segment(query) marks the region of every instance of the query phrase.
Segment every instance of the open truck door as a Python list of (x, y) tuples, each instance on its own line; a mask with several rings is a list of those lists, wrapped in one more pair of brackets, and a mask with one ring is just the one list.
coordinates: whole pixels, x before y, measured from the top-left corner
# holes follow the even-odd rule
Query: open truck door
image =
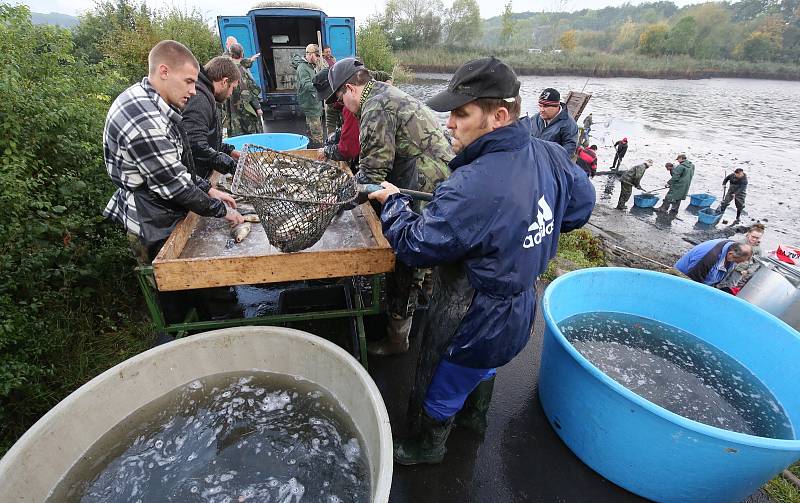
[[(244, 53), (244, 57), (250, 57), (260, 51), (256, 43), (256, 38), (250, 16), (218, 16), (217, 18), (219, 31), (223, 50), (225, 50), (225, 41), (229, 35), (236, 38), (239, 44), (243, 45)], [(260, 59), (256, 59), (250, 70), (257, 84), (264, 90), (262, 78)]]
[(355, 57), (356, 50), (355, 41), (355, 21), (353, 17), (348, 17), (344, 18), (338, 17), (326, 17), (324, 21), (324, 45), (330, 46), (334, 57), (338, 60), (349, 57)]

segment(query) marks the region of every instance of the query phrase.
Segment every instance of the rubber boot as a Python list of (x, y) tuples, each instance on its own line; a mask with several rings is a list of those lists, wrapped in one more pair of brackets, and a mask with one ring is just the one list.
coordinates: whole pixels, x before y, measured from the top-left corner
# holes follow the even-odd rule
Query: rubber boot
[(371, 354), (379, 356), (385, 356), (407, 352), (409, 348), (409, 334), (412, 323), (413, 317), (401, 318), (397, 318), (390, 316), (387, 328), (387, 335), (383, 340), (367, 343), (367, 351)]
[(458, 427), (464, 428), (478, 434), (483, 435), (488, 427), (487, 414), (492, 396), (495, 380), (495, 376), (490, 379), (481, 381), (475, 389), (470, 393), (465, 402), (464, 406), (456, 416), (455, 423)]
[(437, 421), (424, 412), (422, 414), (420, 432), (412, 438), (395, 441), (394, 450), (394, 461), (401, 465), (436, 464), (441, 463), (446, 452), (446, 442), (453, 424), (453, 417), (443, 421)]

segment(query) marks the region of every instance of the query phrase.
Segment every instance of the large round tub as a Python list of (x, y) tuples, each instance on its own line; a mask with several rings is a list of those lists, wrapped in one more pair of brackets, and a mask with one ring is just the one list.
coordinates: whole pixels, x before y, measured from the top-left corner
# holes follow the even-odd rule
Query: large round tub
[(59, 481), (90, 447), (108, 431), (139, 408), (180, 386), (202, 377), (227, 372), (257, 370), (300, 377), (323, 387), (338, 399), (357, 427), (365, 444), (371, 478), (372, 502), (388, 502), (392, 476), (392, 436), (387, 411), (377, 388), (365, 369), (344, 350), (325, 340), (298, 330), (276, 327), (243, 327), (219, 330), (196, 335), (154, 348), (121, 363), (93, 379), (59, 403), (28, 430), (0, 461), (0, 485), (3, 501), (43, 501)]
[[(713, 288), (670, 275), (628, 268), (596, 268), (572, 272), (555, 280), (544, 293), (542, 304), (546, 324), (539, 381), (539, 396), (548, 419), (559, 436), (580, 459), (607, 479), (637, 494), (656, 501), (673, 502), (739, 502), (800, 457), (800, 442), (797, 438), (800, 412), (800, 334), (784, 323), (757, 307)], [(608, 377), (579, 353), (560, 332), (558, 323), (573, 315), (587, 312), (619, 312), (646, 317), (684, 330), (709, 343), (739, 361), (767, 386), (784, 408), (794, 430), (794, 440), (765, 438), (724, 430), (684, 418), (646, 400)]]

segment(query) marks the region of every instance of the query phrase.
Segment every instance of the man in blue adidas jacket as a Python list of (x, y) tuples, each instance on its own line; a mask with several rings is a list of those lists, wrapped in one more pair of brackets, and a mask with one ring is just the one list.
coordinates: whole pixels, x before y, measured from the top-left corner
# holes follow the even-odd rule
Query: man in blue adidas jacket
[(493, 57), (468, 62), (456, 72), (447, 89), (427, 102), (433, 110), (451, 112), (447, 127), (451, 130), (457, 155), (450, 163), (451, 177), (440, 184), (421, 215), (411, 211), (410, 200), (389, 183), (383, 182), (384, 189), (369, 195), (384, 204), (381, 216), (383, 231), (401, 261), (413, 267), (435, 267), (433, 292), (423, 339), (441, 341), (432, 349), (441, 358), (429, 383), (422, 408), (420, 431), (415, 437), (395, 442), (395, 461), (401, 464), (438, 463), (444, 458), (446, 439), (459, 410), (458, 424), (483, 432), (496, 368), (506, 364), (524, 348), (531, 334), (536, 304), (535, 281), (556, 254), (559, 234), (581, 227), (588, 221), (596, 198), (591, 183), (560, 146), (530, 137), (530, 119), (520, 119), (519, 81), (511, 68)]

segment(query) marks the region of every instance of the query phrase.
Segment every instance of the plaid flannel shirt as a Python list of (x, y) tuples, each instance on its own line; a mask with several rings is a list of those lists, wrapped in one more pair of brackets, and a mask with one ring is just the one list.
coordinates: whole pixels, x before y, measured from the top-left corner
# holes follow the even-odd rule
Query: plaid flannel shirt
[[(103, 212), (103, 216), (119, 222), (131, 233), (141, 235), (133, 193), (143, 185), (163, 199), (193, 202), (185, 208), (205, 216), (223, 217), (227, 211), (223, 202), (206, 196), (210, 186), (205, 180), (192, 176), (182, 162), (183, 145), (180, 127), (182, 116), (165, 102), (145, 77), (141, 82), (130, 87), (114, 101), (107, 115), (104, 130), (104, 155), (106, 167), (113, 183), (118, 187)], [(201, 198), (197, 198), (196, 190), (204, 193)]]

